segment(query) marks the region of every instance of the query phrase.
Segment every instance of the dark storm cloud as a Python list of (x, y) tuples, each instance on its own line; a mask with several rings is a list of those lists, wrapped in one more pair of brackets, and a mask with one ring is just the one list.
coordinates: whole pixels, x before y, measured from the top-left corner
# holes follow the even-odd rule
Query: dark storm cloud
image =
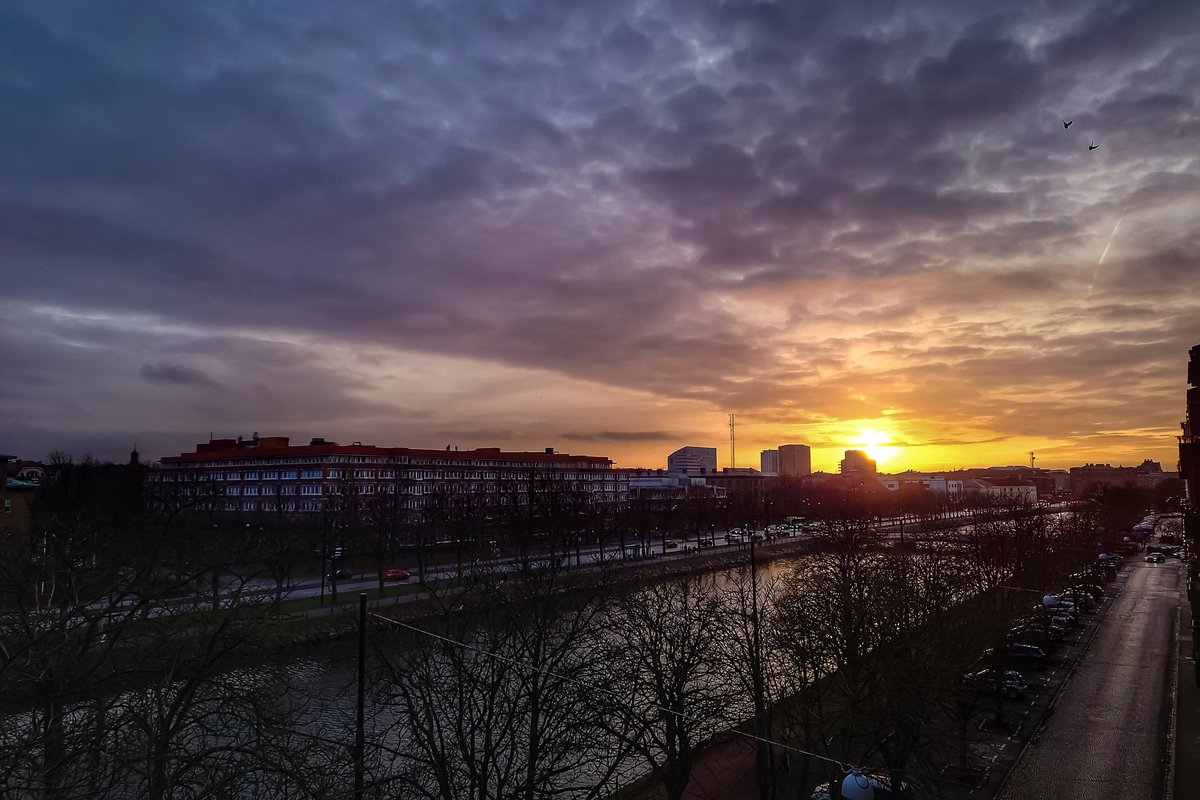
[[(1168, 343), (1139, 335), (1135, 308), (1157, 306), (1196, 268), (1194, 232), (1178, 223), (1200, 192), (1197, 11), (1192, 3), (1062, 3), (1049, 10), (1022, 3), (663, 3), (459, 3), (333, 7), (317, 3), (83, 6), (53, 2), (0, 10), (0, 171), (0, 245), (6, 253), (5, 308), (58, 309), (118, 343), (93, 351), (87, 372), (103, 382), (106, 359), (158, 393), (187, 387), (195, 412), (221, 415), (227, 391), (243, 418), (256, 402), (301, 420), (346, 407), (366, 415), (385, 413), (347, 387), (324, 402), (296, 403), (287, 395), (332, 378), (286, 341), (301, 338), (477, 358), (676, 397), (797, 417), (820, 408), (878, 413), (879, 405), (837, 374), (864, 341), (905, 342), (903, 378), (957, 397), (956, 381), (982, 387), (1094, 363), (1118, 373), (1094, 351), (1132, 347), (1130, 359), (1159, 359)], [(79, 359), (58, 315), (26, 318), (27, 353), (8, 384), (51, 387), (65, 379), (38, 365), (39, 353), (61, 368)], [(1122, 325), (1111, 336), (1038, 330), (1031, 302), (1058, 309), (1056, 319)], [(184, 328), (134, 361), (122, 349), (130, 321)], [(986, 400), (971, 390), (950, 404), (963, 414), (978, 414)], [(932, 349), (956, 338), (986, 350), (976, 356)], [(1008, 310), (1003, 327), (970, 315)], [(1068, 133), (1058, 115), (1077, 119)]]
[(202, 370), (182, 365), (166, 363), (157, 364), (144, 364), (139, 373), (142, 377), (150, 381), (159, 383), (181, 385), (210, 386), (219, 385)]
[(664, 431), (593, 431), (591, 432), (569, 432), (560, 434), (561, 438), (578, 441), (623, 442), (665, 442), (678, 441), (687, 438), (676, 432)]

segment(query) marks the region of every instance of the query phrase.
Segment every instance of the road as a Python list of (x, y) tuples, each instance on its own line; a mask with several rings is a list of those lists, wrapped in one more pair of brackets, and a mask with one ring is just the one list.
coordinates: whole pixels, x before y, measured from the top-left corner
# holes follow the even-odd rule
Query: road
[(1096, 637), (1059, 695), (1053, 714), (1017, 764), (1001, 796), (1005, 800), (1025, 800), (1031, 798), (1070, 798), (1074, 800), (1121, 800), (1166, 797), (1166, 768), (1170, 753), (1167, 724), (1173, 697), (1174, 634), (1183, 580), (1183, 564), (1171, 558), (1162, 564), (1151, 564), (1138, 560), (1133, 566)]

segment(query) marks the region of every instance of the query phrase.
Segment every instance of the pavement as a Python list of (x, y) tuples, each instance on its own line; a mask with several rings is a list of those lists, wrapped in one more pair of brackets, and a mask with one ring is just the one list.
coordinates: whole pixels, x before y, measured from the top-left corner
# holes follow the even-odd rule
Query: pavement
[(1189, 604), (1185, 599), (1180, 605), (1176, 662), (1177, 688), (1174, 723), (1174, 736), (1175, 752), (1172, 787), (1173, 797), (1182, 800), (1200, 796), (1200, 667), (1195, 650), (1195, 633), (1193, 615)]

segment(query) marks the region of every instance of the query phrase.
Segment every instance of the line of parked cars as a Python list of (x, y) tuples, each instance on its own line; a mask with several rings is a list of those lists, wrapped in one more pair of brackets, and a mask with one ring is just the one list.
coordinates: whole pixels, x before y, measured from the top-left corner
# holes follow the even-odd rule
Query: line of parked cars
[(1097, 583), (1078, 583), (1055, 595), (1053, 604), (1046, 602), (1033, 606), (1029, 612), (1013, 621), (1001, 647), (987, 649), (981, 655), (976, 667), (964, 674), (962, 684), (981, 692), (994, 693), (1010, 699), (1022, 698), (1030, 686), (1036, 684), (1025, 677), (1017, 668), (1036, 669), (1043, 667), (1049, 660), (1048, 650), (1066, 637), (1069, 632), (1080, 624), (1082, 615), (1098, 607), (1105, 595), (1104, 588)]

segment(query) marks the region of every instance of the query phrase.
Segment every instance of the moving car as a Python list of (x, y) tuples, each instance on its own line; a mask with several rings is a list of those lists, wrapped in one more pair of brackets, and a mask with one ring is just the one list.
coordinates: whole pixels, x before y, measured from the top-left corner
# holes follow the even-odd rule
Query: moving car
[(412, 575), (406, 570), (398, 568), (389, 568), (384, 571), (384, 579), (391, 581), (407, 581)]
[(1161, 553), (1151, 553), (1145, 557), (1145, 561), (1149, 563), (1161, 563), (1165, 561), (1165, 556)]

